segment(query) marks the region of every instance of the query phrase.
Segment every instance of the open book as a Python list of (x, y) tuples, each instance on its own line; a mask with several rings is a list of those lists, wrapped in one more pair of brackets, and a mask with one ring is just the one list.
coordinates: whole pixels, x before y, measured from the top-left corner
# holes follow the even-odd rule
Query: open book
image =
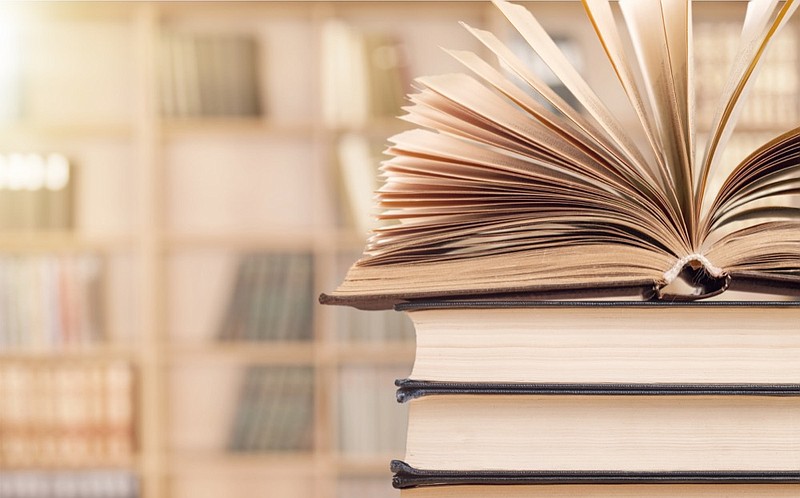
[[(464, 25), (498, 60), (490, 62), (469, 51), (449, 52), (470, 72), (419, 78), (404, 119), (421, 127), (393, 137), (382, 170), (386, 182), (376, 195), (382, 218), (391, 222), (374, 231), (363, 254), (336, 291), (321, 301), (379, 308), (409, 298), (524, 293), (587, 289), (650, 289), (655, 297), (691, 299), (716, 294), (736, 284), (800, 289), (800, 128), (785, 133), (760, 147), (736, 167), (722, 167), (720, 159), (767, 48), (797, 7), (795, 1), (755, 0), (748, 3), (740, 44), (702, 153), (696, 150), (694, 100), (691, 2), (680, 0), (620, 0), (618, 13), (607, 0), (583, 0), (584, 8), (640, 124), (642, 140), (637, 141), (575, 69), (530, 12), (520, 5), (494, 0), (497, 7), (580, 104), (572, 107), (532, 72), (516, 54), (491, 33)], [(620, 16), (626, 29), (617, 29)], [(725, 173), (724, 181), (710, 180)], [(691, 285), (675, 287), (683, 279)]]

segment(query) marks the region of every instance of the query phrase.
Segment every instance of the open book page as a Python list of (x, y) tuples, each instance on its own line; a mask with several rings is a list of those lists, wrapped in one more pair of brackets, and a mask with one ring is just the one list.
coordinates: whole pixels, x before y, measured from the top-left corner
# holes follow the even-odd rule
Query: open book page
[(611, 175), (606, 177), (613, 182), (612, 176), (618, 178), (621, 182), (627, 183), (623, 174), (616, 167), (616, 160), (596, 141), (596, 137), (577, 128), (573, 123), (549, 110), (541, 103), (516, 85), (491, 65), (472, 52), (460, 51), (449, 51), (447, 52), (491, 86), (529, 114), (533, 121), (541, 123), (544, 127), (541, 132), (555, 135), (562, 138), (570, 146), (583, 151), (592, 160), (586, 163), (587, 169), (599, 169), (601, 174), (608, 170)]
[[(455, 74), (417, 80), (426, 88), (410, 98), (415, 105), (405, 109), (410, 113), (403, 118), (416, 124), (437, 129), (440, 133), (495, 146), (497, 151), (511, 151), (528, 160), (538, 161), (542, 167), (582, 176), (590, 183), (612, 192), (635, 198), (643, 198), (642, 192), (611, 163), (603, 161), (584, 147), (580, 147), (571, 135), (555, 134), (550, 128), (531, 117), (543, 109), (528, 111), (528, 106), (535, 105), (529, 97), (517, 95), (515, 103), (531, 114), (523, 114), (509, 102), (501, 99), (487, 88), (464, 75)], [(436, 153), (435, 143), (430, 152)], [(488, 108), (488, 114), (481, 114)]]
[(731, 271), (735, 270), (798, 273), (797, 267), (800, 260), (800, 209), (797, 202), (800, 197), (800, 127), (773, 139), (752, 154), (740, 164), (723, 184), (711, 207), (711, 215), (704, 224), (704, 252)]
[(602, 150), (600, 156), (607, 167), (626, 179), (634, 189), (640, 191), (667, 212), (671, 220), (671, 225), (679, 227), (681, 223), (678, 213), (663, 194), (663, 190), (659, 186), (656, 173), (650, 173), (651, 180), (643, 178), (642, 173), (627, 165), (624, 155), (619, 150), (618, 145), (593, 116), (584, 116), (568, 104), (537, 76), (495, 36), (488, 32), (465, 26), (470, 32), (491, 51), (497, 56), (498, 60), (507, 67), (533, 90), (543, 98), (581, 131), (588, 146), (598, 145)]
[(584, 6), (600, 41), (625, 92), (643, 128), (654, 158), (653, 170), (661, 186), (669, 195), (671, 206), (676, 213), (680, 211), (680, 207), (667, 165), (664, 159), (664, 148), (651, 109), (650, 102), (645, 100), (646, 94), (646, 89), (640, 89), (634, 75), (634, 71), (627, 58), (621, 36), (619, 32), (608, 0), (584, 0)]
[[(642, 155), (622, 126), (581, 76), (570, 63), (549, 35), (528, 10), (521, 6), (511, 4), (502, 0), (494, 0), (495, 4), (553, 72), (572, 93), (590, 115), (592, 115), (625, 154), (625, 166), (633, 176), (643, 175), (650, 172)], [(656, 181), (648, 175), (647, 180), (652, 184)]]
[[(672, 1), (663, 2), (655, 0), (620, 1), (620, 6), (625, 17), (642, 74), (653, 108), (665, 155), (664, 160), (668, 166), (673, 188), (677, 194), (684, 222), (689, 233), (693, 231), (693, 210), (690, 145), (685, 89), (681, 90), (687, 75), (687, 46), (685, 41), (674, 46), (667, 46), (670, 40), (677, 40), (686, 35), (685, 24), (688, 6), (684, 1), (679, 7)], [(669, 33), (678, 29), (678, 33)]]
[(698, 217), (701, 220), (709, 215), (710, 203), (715, 197), (715, 192), (706, 192), (709, 175), (713, 174), (714, 168), (732, 133), (747, 92), (751, 86), (763, 54), (772, 39), (786, 23), (799, 5), (791, 0), (784, 3), (775, 15), (777, 0), (753, 0), (748, 5), (739, 49), (729, 76), (720, 98), (721, 103), (712, 123), (711, 131), (702, 162), (696, 170), (698, 177), (697, 191), (696, 189)]
[[(449, 74), (419, 78), (403, 119), (422, 127), (393, 137), (381, 170), (385, 184), (376, 192), (380, 216), (387, 224), (373, 231), (362, 258), (353, 266), (333, 297), (398, 300), (416, 297), (436, 297), (596, 288), (657, 287), (657, 295), (668, 299), (677, 280), (692, 281), (678, 297), (709, 296), (728, 287), (733, 274), (800, 286), (800, 211), (792, 201), (800, 196), (800, 132), (794, 131), (768, 143), (738, 166), (716, 192), (704, 192), (711, 172), (706, 162), (695, 172), (690, 7), (680, 0), (623, 0), (618, 17), (607, 0), (583, 0), (589, 19), (647, 137), (647, 155), (638, 150), (624, 129), (530, 13), (522, 7), (497, 0), (498, 8), (582, 106), (586, 115), (573, 108), (492, 33), (465, 26), (500, 64), (468, 51), (449, 51), (471, 74)], [(741, 99), (770, 40), (794, 10), (792, 0), (780, 7), (770, 0), (756, 0), (748, 11), (742, 44), (709, 145), (708, 161), (724, 144)], [(628, 25), (627, 43), (616, 24), (619, 17)]]

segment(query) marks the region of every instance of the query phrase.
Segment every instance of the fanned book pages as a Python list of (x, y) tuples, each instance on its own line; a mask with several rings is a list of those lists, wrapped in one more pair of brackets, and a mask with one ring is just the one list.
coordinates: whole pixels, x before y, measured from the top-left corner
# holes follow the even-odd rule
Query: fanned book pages
[(493, 3), (571, 94), (572, 106), (538, 77), (516, 53), (490, 32), (464, 25), (493, 56), (485, 58), (469, 51), (449, 51), (466, 72), (418, 78), (404, 119), (420, 127), (393, 137), (382, 170), (385, 182), (376, 195), (384, 225), (374, 231), (362, 256), (333, 294), (321, 296), (322, 302), (381, 309), (411, 298), (606, 290), (643, 293), (653, 297), (691, 299), (717, 294), (730, 287), (796, 293), (800, 280), (800, 127), (762, 144), (737, 166), (723, 165), (721, 158), (766, 51), (798, 5), (793, 1), (755, 0), (748, 3), (737, 54), (703, 147), (695, 138), (692, 26), (692, 3), (684, 0), (621, 0), (616, 7), (606, 0), (582, 0), (585, 10), (641, 129), (625, 126), (574, 68), (531, 13), (521, 6), (498, 0)]

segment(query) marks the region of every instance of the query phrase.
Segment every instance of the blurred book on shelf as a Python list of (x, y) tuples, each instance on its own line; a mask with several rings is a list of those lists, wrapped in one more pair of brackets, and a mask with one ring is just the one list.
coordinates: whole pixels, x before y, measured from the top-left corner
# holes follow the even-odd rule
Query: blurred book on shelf
[(51, 472), (53, 471), (29, 471), (0, 472), (0, 498), (135, 498), (139, 496), (139, 485), (137, 477), (130, 472), (105, 470)]
[(66, 231), (73, 228), (74, 171), (68, 159), (60, 154), (14, 153), (0, 154), (0, 231), (14, 232), (31, 231)]
[[(765, 128), (774, 130), (773, 134), (795, 125), (799, 105), (800, 75), (797, 71), (800, 32), (796, 26), (790, 25), (773, 42), (771, 49), (765, 54), (763, 65), (744, 106), (739, 122), (742, 128)], [(730, 68), (734, 61), (741, 37), (741, 22), (702, 21), (694, 26), (696, 103), (697, 119), (700, 129), (707, 129), (712, 121)]]
[(395, 117), (401, 113), (401, 108), (405, 103), (405, 93), (408, 83), (404, 48), (400, 40), (389, 33), (364, 31), (336, 18), (325, 21), (322, 31), (322, 71), (323, 113), (326, 124), (333, 126), (364, 126), (370, 119)]
[(102, 292), (103, 261), (101, 257), (89, 254), (74, 255), (0, 255), (0, 349), (11, 351), (40, 351), (57, 350), (63, 347), (78, 347), (101, 343), (107, 338), (103, 327), (104, 311)]
[(197, 117), (258, 116), (262, 114), (262, 100), (260, 96), (259, 61), (259, 51), (258, 42), (253, 36), (241, 35), (184, 33), (178, 32), (163, 32), (160, 42), (159, 76), (161, 112), (163, 116), (176, 118)]
[(402, 314), (395, 313), (391, 311), (379, 312), (369, 312), (353, 309), (336, 309), (336, 323), (337, 339), (343, 343), (407, 343), (412, 344), (414, 340), (414, 329), (410, 321)]
[(256, 253), (243, 255), (239, 261), (233, 286), (217, 337), (222, 341), (308, 341), (312, 339), (313, 299), (313, 257), (307, 253)]
[(311, 368), (288, 366), (252, 366), (247, 368), (227, 448), (233, 452), (310, 451), (313, 443), (314, 372)]
[(339, 409), (339, 451), (346, 456), (366, 456), (402, 453), (405, 448), (405, 435), (402, 428), (406, 427), (408, 411), (406, 405), (398, 405), (393, 392), (385, 387), (394, 384), (395, 379), (402, 378), (408, 375), (408, 368), (390, 367), (360, 366), (351, 365), (340, 368), (337, 398)]
[(0, 412), (0, 464), (4, 468), (93, 468), (126, 467), (130, 465), (134, 454), (133, 371), (127, 362), (70, 363), (7, 362), (0, 366), (0, 397), (3, 401), (3, 408)]
[(380, 186), (379, 175), (379, 165), (384, 157), (385, 141), (372, 139), (358, 133), (346, 133), (339, 138), (337, 144), (337, 161), (336, 165), (340, 197), (339, 207), (341, 211), (339, 218), (343, 225), (354, 228), (360, 236), (364, 236), (372, 229), (378, 226), (377, 214), (374, 208), (374, 194)]
[[(760, 145), (765, 143), (784, 129), (795, 126), (797, 112), (800, 108), (800, 76), (796, 69), (800, 54), (800, 30), (794, 25), (789, 25), (771, 42), (775, 45), (765, 53), (763, 65), (742, 109), (738, 127), (733, 134), (719, 164), (720, 170), (728, 171), (741, 162)], [(741, 24), (736, 21), (699, 21), (694, 25), (696, 107), (698, 130), (698, 138), (701, 143), (707, 140), (707, 131), (713, 119), (730, 68), (734, 61), (741, 37)], [(709, 178), (710, 189), (720, 188), (725, 180), (724, 173)]]

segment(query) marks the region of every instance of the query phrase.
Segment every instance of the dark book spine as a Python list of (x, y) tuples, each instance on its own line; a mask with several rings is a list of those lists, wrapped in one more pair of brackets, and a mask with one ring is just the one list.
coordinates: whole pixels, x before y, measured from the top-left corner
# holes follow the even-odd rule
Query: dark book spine
[(529, 485), (610, 484), (800, 484), (800, 470), (784, 471), (608, 471), (601, 470), (521, 471), (496, 470), (466, 471), (417, 469), (399, 460), (395, 460), (390, 463), (393, 474), (393, 486), (398, 489), (404, 489), (429, 486), (478, 485)]
[(676, 383), (497, 383), (453, 382), (401, 379), (394, 381), (398, 389), (396, 395), (397, 401), (401, 403), (429, 395), (553, 395), (644, 396), (781, 396), (785, 397), (800, 396), (800, 384), (708, 384)]

